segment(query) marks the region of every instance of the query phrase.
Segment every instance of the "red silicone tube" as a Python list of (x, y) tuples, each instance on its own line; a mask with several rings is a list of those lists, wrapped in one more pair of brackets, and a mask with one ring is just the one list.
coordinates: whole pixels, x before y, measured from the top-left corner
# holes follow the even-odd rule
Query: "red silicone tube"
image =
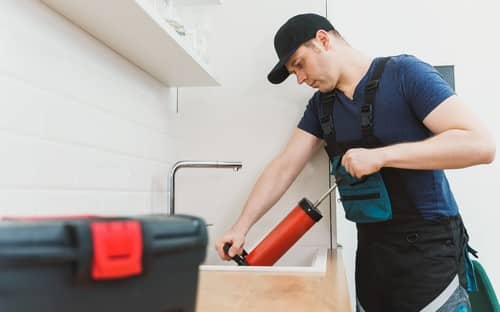
[(271, 266), (277, 261), (322, 217), (320, 212), (312, 205), (310, 201), (304, 198), (248, 255), (246, 258), (248, 265), (259, 266)]

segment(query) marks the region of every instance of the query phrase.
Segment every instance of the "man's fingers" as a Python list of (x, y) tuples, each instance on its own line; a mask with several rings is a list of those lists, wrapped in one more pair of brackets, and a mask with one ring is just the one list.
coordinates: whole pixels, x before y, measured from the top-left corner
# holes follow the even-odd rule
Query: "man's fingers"
[(226, 243), (230, 243), (231, 245), (231, 240), (225, 240), (223, 239), (217, 243), (216, 246), (216, 250), (219, 255), (220, 258), (224, 260), (230, 260), (231, 258), (226, 254), (224, 250), (224, 246)]
[[(229, 260), (233, 257), (238, 254), (242, 254), (243, 250), (244, 240), (244, 236), (237, 234), (230, 233), (223, 237), (215, 244), (215, 248), (220, 258), (224, 260)], [(224, 250), (224, 246), (227, 244), (231, 245), (226, 254)]]
[(347, 172), (351, 175), (353, 175), (353, 170), (352, 165), (350, 161), (350, 159), (346, 159), (344, 167)]
[(352, 150), (348, 150), (342, 158), (342, 164), (347, 172), (351, 175), (355, 175), (354, 174), (352, 166), (351, 151)]
[(239, 254), (239, 249), (234, 247), (234, 245), (229, 249), (228, 253), (231, 258), (238, 254)]
[(341, 164), (345, 169), (347, 164), (348, 153), (346, 152), (341, 159)]
[(243, 242), (239, 241), (234, 241), (228, 253), (230, 257), (234, 257), (236, 255), (241, 255), (243, 250)]

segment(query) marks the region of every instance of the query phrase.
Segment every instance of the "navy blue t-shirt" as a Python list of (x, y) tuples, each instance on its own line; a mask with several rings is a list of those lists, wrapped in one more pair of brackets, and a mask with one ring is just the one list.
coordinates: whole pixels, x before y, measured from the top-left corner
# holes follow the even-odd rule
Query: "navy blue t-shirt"
[[(430, 65), (410, 55), (392, 56), (386, 65), (379, 83), (373, 108), (374, 135), (385, 145), (390, 145), (405, 142), (421, 141), (433, 135), (429, 129), (422, 122), (429, 113), (441, 103), (454, 94), (453, 90), (437, 71)], [(439, 215), (451, 216), (458, 214), (458, 208), (443, 170), (418, 170), (398, 169), (404, 186), (412, 202), (424, 218), (433, 218)], [(365, 75), (356, 87), (352, 100), (346, 97), (341, 90), (336, 89), (337, 99), (333, 106), (333, 118), (337, 141), (353, 141), (361, 138), (360, 121), (360, 109), (364, 99), (364, 89), (368, 78), (372, 73), (374, 66), (381, 58), (376, 58)], [(319, 92), (316, 92), (311, 99), (297, 127), (319, 138), (323, 138), (323, 133), (319, 119), (318, 111), (319, 107)]]

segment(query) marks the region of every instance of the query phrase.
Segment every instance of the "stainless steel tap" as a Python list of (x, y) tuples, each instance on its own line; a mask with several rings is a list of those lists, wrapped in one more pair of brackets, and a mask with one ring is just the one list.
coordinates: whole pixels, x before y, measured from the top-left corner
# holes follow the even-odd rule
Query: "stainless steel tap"
[(172, 167), (170, 173), (169, 188), (168, 192), (169, 200), (169, 215), (175, 215), (175, 175), (178, 169), (183, 168), (231, 168), (235, 171), (238, 171), (242, 166), (242, 162), (230, 161), (195, 161), (188, 160), (176, 162)]

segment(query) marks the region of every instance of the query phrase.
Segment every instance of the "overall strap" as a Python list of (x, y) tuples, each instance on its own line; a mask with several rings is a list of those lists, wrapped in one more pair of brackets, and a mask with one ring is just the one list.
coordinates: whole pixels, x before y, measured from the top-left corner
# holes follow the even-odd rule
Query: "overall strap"
[[(369, 78), (365, 87), (365, 100), (361, 108), (361, 132), (364, 138), (373, 135), (373, 106), (380, 78), (387, 62), (389, 61), (390, 57), (385, 57), (380, 59), (376, 65), (370, 78)], [(336, 96), (335, 90), (327, 93), (320, 93), (320, 108), (319, 117), (323, 133), (323, 139), (327, 142), (336, 142), (336, 136), (332, 114), (333, 110), (333, 106)]]
[(376, 65), (371, 76), (367, 82), (365, 88), (365, 95), (364, 102), (361, 107), (361, 132), (363, 137), (368, 137), (373, 135), (373, 106), (375, 99), (376, 92), (379, 84), (379, 80), (384, 70), (386, 63), (389, 61), (390, 57), (385, 57), (380, 59)]
[(320, 110), (319, 117), (323, 133), (323, 139), (327, 142), (336, 142), (336, 135), (332, 116), (333, 108), (336, 96), (334, 91), (326, 93), (320, 93)]
[(319, 117), (323, 134), (323, 138), (326, 143), (325, 149), (328, 155), (330, 160), (333, 160), (336, 154), (337, 145), (336, 138), (336, 133), (332, 114), (333, 110), (333, 106), (337, 96), (335, 90), (327, 93), (320, 93), (319, 96), (320, 96)]

